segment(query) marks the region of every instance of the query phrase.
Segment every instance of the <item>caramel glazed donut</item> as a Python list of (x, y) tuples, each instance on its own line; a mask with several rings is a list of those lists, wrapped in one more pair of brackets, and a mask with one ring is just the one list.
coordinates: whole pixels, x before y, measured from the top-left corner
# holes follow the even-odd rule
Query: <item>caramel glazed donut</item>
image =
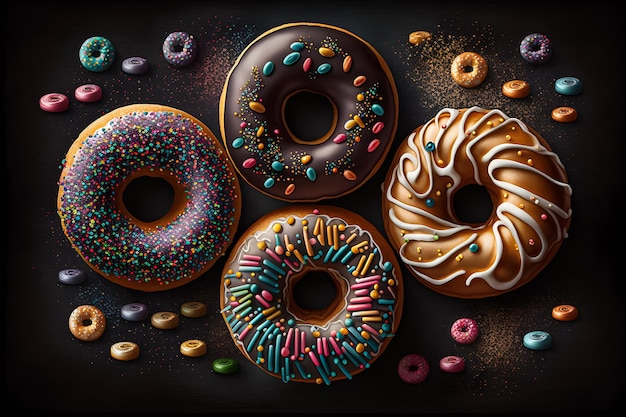
[[(224, 142), (237, 170), (248, 183), (262, 193), (286, 201), (310, 202), (341, 196), (361, 186), (378, 170), (389, 150), (396, 131), (398, 115), (398, 96), (391, 72), (383, 59), (370, 44), (344, 29), (323, 24), (305, 23), (294, 23), (277, 27), (261, 35), (244, 50), (229, 73), (220, 101), (220, 128)], [(285, 111), (289, 106), (288, 100), (304, 92), (327, 98), (333, 109), (333, 118), (327, 131), (317, 138), (298, 137), (285, 119)]]
[[(206, 272), (225, 252), (232, 241), (238, 225), (241, 208), (240, 188), (236, 173), (221, 143), (205, 125), (196, 118), (178, 109), (154, 104), (136, 104), (119, 108), (99, 118), (82, 131), (68, 151), (60, 177), (57, 206), (63, 230), (73, 247), (91, 268), (112, 282), (125, 287), (147, 292), (167, 290), (186, 284)], [(157, 177), (170, 184), (175, 194), (170, 209), (162, 218), (144, 222), (132, 214), (124, 204), (123, 195), (128, 185), (138, 177)]]
[[(401, 259), (417, 279), (428, 287), (442, 294), (462, 298), (483, 298), (511, 291), (530, 281), (550, 262), (566, 237), (571, 218), (571, 191), (563, 164), (543, 138), (518, 119), (508, 117), (499, 110), (489, 110), (474, 107), (460, 110), (442, 109), (432, 120), (412, 131), (397, 151), (392, 166), (383, 184), (383, 212), (387, 214), (384, 226), (391, 243), (398, 251)], [(490, 195), (493, 205), (492, 216), (483, 224), (464, 224), (458, 220), (453, 204), (454, 194), (470, 183), (483, 186)]]
[[(348, 379), (368, 368), (385, 349), (398, 328), (403, 308), (403, 285), (399, 266), (392, 247), (372, 225), (359, 215), (338, 207), (303, 205), (293, 205), (275, 211), (256, 221), (241, 237), (224, 267), (221, 301), (222, 314), (235, 343), (245, 357), (267, 373), (286, 382), (293, 381), (331, 385), (331, 381)], [(324, 305), (306, 308), (294, 294), (299, 281), (313, 271), (327, 273), (335, 288), (334, 298)]]

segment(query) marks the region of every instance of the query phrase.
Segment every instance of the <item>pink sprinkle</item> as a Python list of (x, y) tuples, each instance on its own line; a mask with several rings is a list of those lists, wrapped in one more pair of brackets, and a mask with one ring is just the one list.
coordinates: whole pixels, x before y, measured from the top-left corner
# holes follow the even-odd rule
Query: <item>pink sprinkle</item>
[(333, 347), (334, 350), (337, 355), (340, 356), (344, 353), (343, 352), (342, 350), (334, 338), (335, 337), (331, 338), (330, 337), (330, 342)]
[(309, 57), (307, 57), (303, 64), (303, 70), (304, 72), (308, 72), (310, 70), (312, 63), (312, 59)]
[(542, 214), (540, 215), (542, 216), (540, 216), (542, 220), (546, 220), (548, 218), (546, 214), (544, 213)]
[(384, 127), (384, 123), (382, 122), (376, 122), (372, 128), (372, 132), (375, 134), (377, 134), (382, 131)]
[(250, 329), (250, 327), (246, 326), (244, 330), (239, 334), (239, 340), (245, 339), (244, 338), (249, 331)]
[(278, 129), (274, 129), (273, 133), (278, 135), (280, 132), (280, 130)]
[(256, 300), (266, 308), (269, 308), (270, 306), (270, 304), (266, 301), (258, 294), (256, 294), (255, 297)]
[(344, 142), (346, 139), (346, 135), (342, 133), (339, 133), (333, 140), (334, 142), (338, 144)]
[(372, 301), (371, 297), (367, 296), (365, 297), (355, 297), (350, 299), (349, 302), (352, 303), (371, 303)]
[(529, 242), (529, 245), (533, 246), (535, 243), (533, 239), (529, 239), (528, 244)]
[(249, 260), (253, 260), (259, 262), (263, 259), (261, 257), (256, 255), (244, 254), (243, 257), (244, 259)]
[(281, 260), (278, 256), (278, 255), (274, 253), (271, 249), (267, 248), (266, 247), (265, 252), (270, 256), (276, 261), (280, 263), (281, 261)]
[(245, 128), (247, 126), (247, 122), (242, 122), (240, 125), (241, 128)]
[(364, 303), (362, 304), (351, 304), (347, 306), (346, 310), (350, 312), (358, 311), (367, 310), (372, 308), (372, 303)]
[(271, 301), (273, 300), (273, 296), (272, 293), (266, 290), (262, 290), (261, 294), (263, 298), (269, 301)]
[(318, 359), (315, 355), (314, 350), (313, 352), (312, 350), (308, 352), (309, 356), (311, 359), (313, 363), (316, 367), (320, 366), (320, 363)]
[(379, 139), (375, 139), (371, 141), (367, 148), (368, 152), (372, 152), (377, 149), (380, 144), (380, 140)]

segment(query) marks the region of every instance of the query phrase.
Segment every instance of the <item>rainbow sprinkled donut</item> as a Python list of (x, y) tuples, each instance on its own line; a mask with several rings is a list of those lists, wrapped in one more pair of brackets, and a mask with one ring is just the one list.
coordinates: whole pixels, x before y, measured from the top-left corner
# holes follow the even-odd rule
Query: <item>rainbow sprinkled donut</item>
[[(57, 207), (64, 232), (74, 248), (90, 267), (109, 280), (122, 286), (148, 292), (171, 289), (187, 283), (203, 274), (222, 256), (231, 242), (239, 221), (241, 202), (239, 184), (234, 170), (221, 144), (204, 124), (194, 117), (180, 110), (155, 104), (136, 104), (119, 108), (97, 119), (82, 132), (69, 149), (60, 177)], [(126, 206), (122, 197), (126, 188), (132, 181), (142, 177), (155, 177), (166, 181), (174, 191), (174, 199), (168, 212), (161, 218), (151, 221), (139, 220)]]
[[(295, 381), (330, 385), (332, 381), (346, 379), (370, 367), (392, 340), (400, 321), (403, 303), (403, 287), (399, 265), (390, 246), (374, 226), (357, 214), (341, 208), (326, 206), (292, 205), (267, 214), (250, 226), (237, 243), (223, 269), (221, 302), (222, 314), (235, 343), (245, 357), (267, 373), (286, 382)], [(334, 288), (334, 296), (319, 306), (312, 300), (298, 299), (295, 295), (307, 274), (326, 273)], [(306, 293), (313, 298), (319, 295), (314, 286)], [(315, 275), (314, 282), (319, 285), (322, 278)]]
[[(261, 35), (244, 50), (229, 73), (220, 102), (220, 126), (223, 140), (237, 170), (248, 183), (261, 192), (281, 200), (293, 202), (309, 202), (341, 196), (361, 186), (375, 173), (384, 160), (395, 135), (398, 115), (398, 97), (392, 74), (381, 56), (366, 41), (343, 29), (328, 25), (308, 23), (294, 23), (277, 27)], [(299, 132), (296, 123), (289, 123), (288, 111), (296, 111), (298, 120), (308, 119), (315, 109), (323, 107), (323, 103), (329, 104), (332, 121), (316, 116)], [(299, 107), (293, 102), (308, 95), (304, 102), (316, 104)]]
[(548, 61), (552, 55), (551, 40), (546, 36), (539, 33), (534, 33), (524, 37), (520, 43), (520, 48), (519, 46), (520, 53), (524, 60), (533, 64), (542, 64)]

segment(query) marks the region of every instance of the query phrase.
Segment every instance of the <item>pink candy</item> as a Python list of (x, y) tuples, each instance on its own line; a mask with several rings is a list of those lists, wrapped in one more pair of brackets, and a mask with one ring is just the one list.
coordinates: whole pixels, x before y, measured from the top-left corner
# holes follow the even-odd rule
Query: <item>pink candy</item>
[(59, 93), (50, 93), (41, 97), (39, 101), (39, 105), (42, 110), (49, 112), (63, 112), (69, 108), (69, 100), (67, 96), (63, 94)]

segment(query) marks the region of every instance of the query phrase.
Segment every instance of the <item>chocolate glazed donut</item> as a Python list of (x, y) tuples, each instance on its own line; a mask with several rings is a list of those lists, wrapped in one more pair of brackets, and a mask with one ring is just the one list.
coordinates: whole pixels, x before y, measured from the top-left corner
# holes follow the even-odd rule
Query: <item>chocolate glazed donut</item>
[[(396, 131), (398, 101), (397, 92), (390, 70), (378, 52), (367, 42), (344, 29), (324, 24), (292, 23), (273, 28), (257, 38), (242, 52), (228, 75), (220, 101), (220, 129), (226, 147), (239, 173), (251, 186), (263, 193), (284, 201), (315, 201), (341, 196), (363, 185), (378, 169), (384, 160)], [(328, 120), (314, 117), (313, 101), (325, 103), (330, 110)], [(307, 96), (309, 104), (294, 107), (293, 102), (307, 103)], [(297, 124), (287, 116), (294, 113)]]

